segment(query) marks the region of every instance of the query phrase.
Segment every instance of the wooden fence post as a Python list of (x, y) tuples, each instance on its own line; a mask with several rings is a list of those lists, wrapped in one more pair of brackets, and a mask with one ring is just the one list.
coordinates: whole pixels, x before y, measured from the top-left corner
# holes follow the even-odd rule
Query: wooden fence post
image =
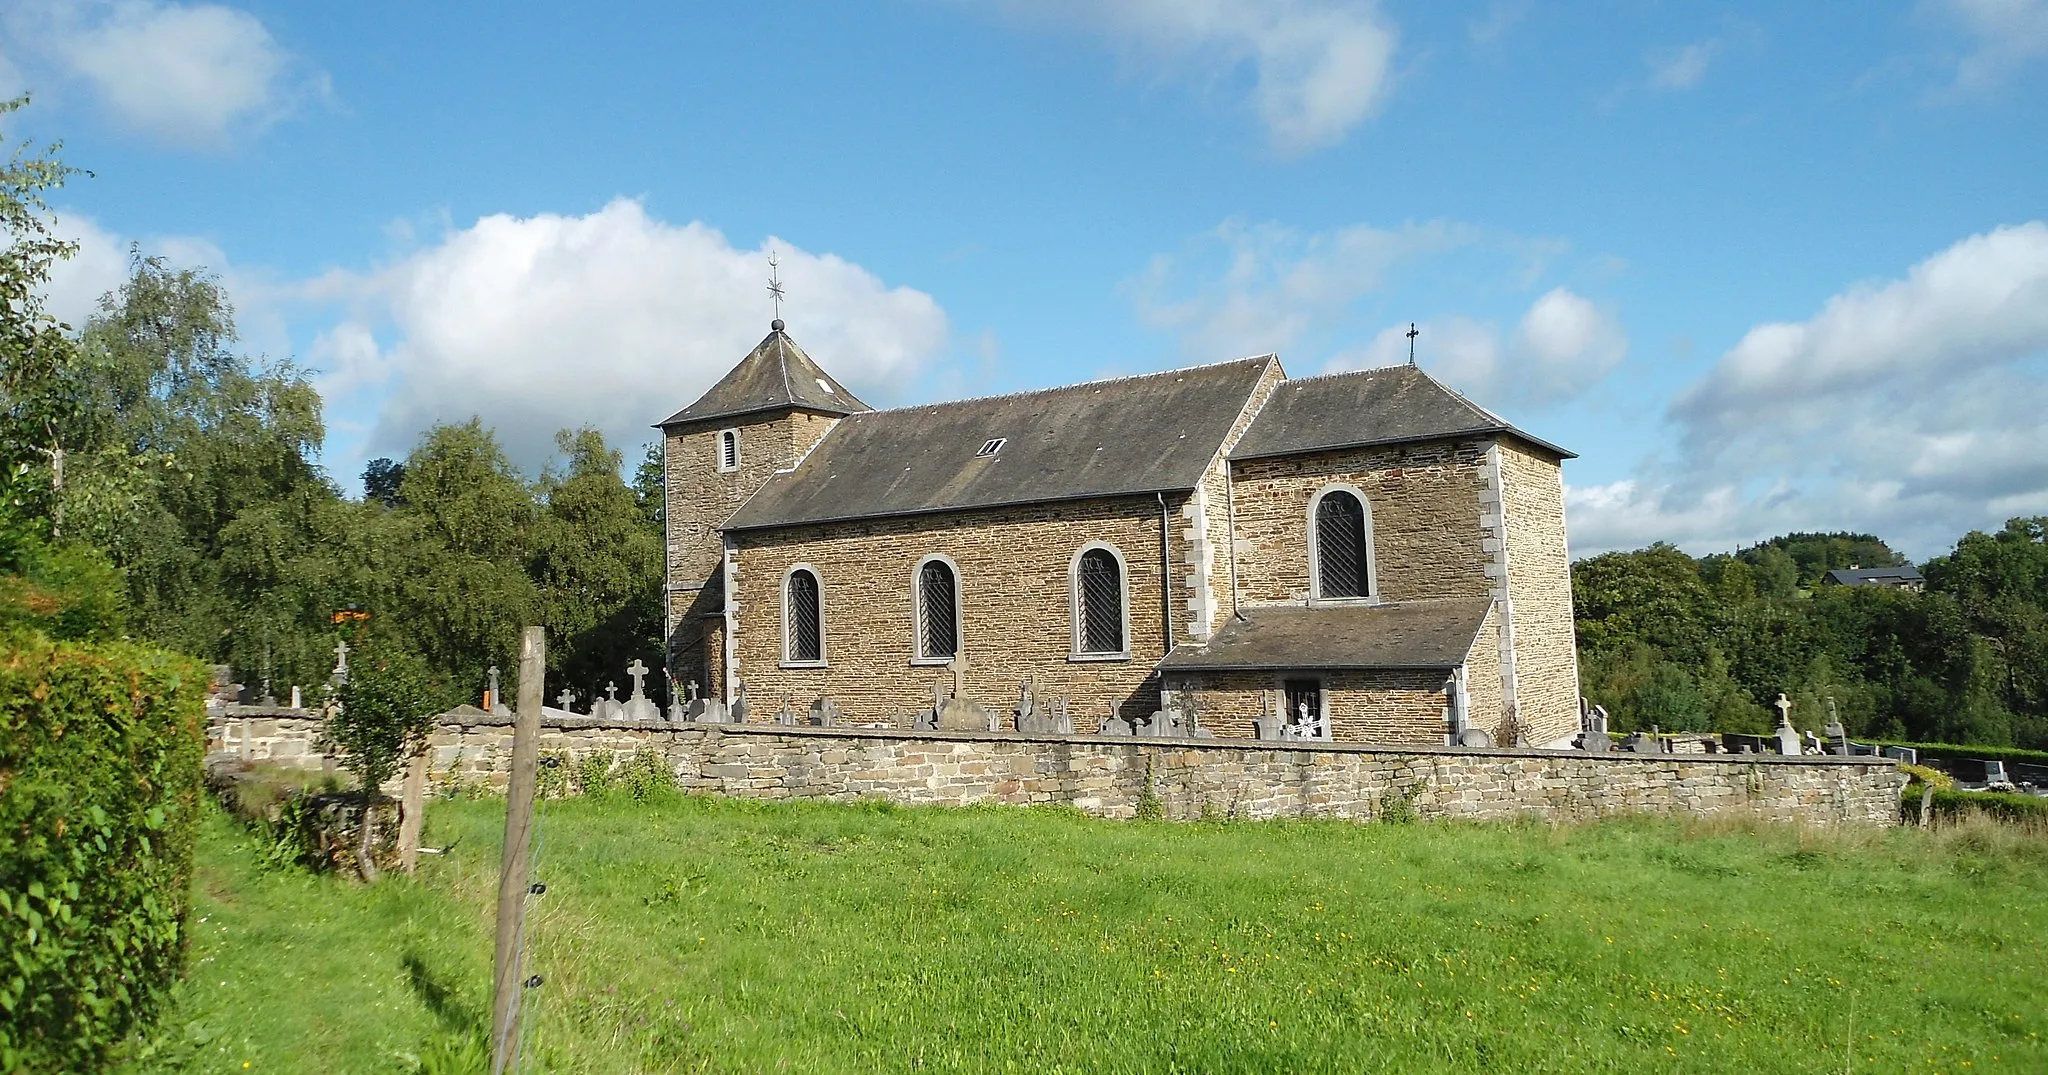
[(522, 640), (505, 833), (498, 901), (492, 1027), (492, 1075), (504, 1075), (516, 1050), (522, 985), (521, 951), (523, 911), (527, 895), (533, 807), (535, 797), (545, 658), (543, 628), (529, 625)]

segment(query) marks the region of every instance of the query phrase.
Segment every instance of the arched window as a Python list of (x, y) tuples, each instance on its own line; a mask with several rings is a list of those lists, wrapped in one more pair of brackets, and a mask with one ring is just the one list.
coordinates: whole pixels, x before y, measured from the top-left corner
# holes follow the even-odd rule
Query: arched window
[(1318, 494), (1311, 509), (1312, 595), (1319, 600), (1368, 599), (1375, 596), (1370, 514), (1364, 499), (1357, 491), (1343, 487), (1332, 487)]
[(823, 664), (824, 658), (821, 586), (817, 573), (807, 565), (798, 565), (790, 570), (785, 580), (783, 618), (785, 638), (785, 664)]
[(958, 655), (960, 609), (958, 579), (953, 565), (946, 559), (934, 556), (920, 562), (915, 578), (917, 657), (926, 660), (950, 660)]
[(717, 471), (722, 472), (731, 472), (737, 469), (740, 456), (739, 451), (738, 430), (728, 429), (720, 432), (718, 440), (718, 450)]
[(1127, 633), (1125, 577), (1122, 559), (1113, 547), (1095, 542), (1078, 552), (1072, 564), (1073, 652), (1076, 657), (1127, 655)]

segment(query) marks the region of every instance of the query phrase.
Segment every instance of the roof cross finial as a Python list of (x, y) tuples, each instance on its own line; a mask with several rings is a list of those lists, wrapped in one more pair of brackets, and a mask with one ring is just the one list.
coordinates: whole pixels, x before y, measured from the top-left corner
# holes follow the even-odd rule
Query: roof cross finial
[(1415, 340), (1419, 335), (1419, 331), (1413, 322), (1406, 334), (1410, 345), (1409, 363), (1412, 367), (1416, 364), (1415, 345)]
[(786, 296), (779, 279), (779, 260), (775, 251), (771, 249), (767, 258), (770, 269), (770, 279), (767, 289), (771, 295), (774, 306), (775, 320), (774, 328), (779, 329), (783, 326), (780, 315), (780, 304)]

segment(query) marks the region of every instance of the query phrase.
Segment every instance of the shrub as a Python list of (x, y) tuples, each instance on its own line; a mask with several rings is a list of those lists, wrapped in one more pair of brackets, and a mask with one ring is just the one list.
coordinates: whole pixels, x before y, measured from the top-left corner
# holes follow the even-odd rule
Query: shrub
[(0, 950), (9, 957), (0, 966), (0, 1070), (96, 1071), (112, 1047), (157, 1014), (181, 968), (185, 949), (195, 828), (202, 799), (204, 669), (188, 659), (135, 645), (54, 642), (38, 634), (0, 634)]
[(676, 775), (664, 756), (658, 751), (644, 749), (635, 752), (613, 777), (618, 787), (636, 801), (644, 801), (674, 791), (676, 787)]
[(1916, 749), (1922, 762), (1932, 759), (1980, 759), (2039, 765), (2048, 765), (2048, 752), (2007, 747), (1877, 740), (1879, 746), (1900, 746)]
[(1978, 813), (2009, 821), (2048, 821), (2048, 798), (2014, 793), (1937, 790), (1933, 798), (1933, 806), (1937, 816), (1954, 817), (1970, 813)]

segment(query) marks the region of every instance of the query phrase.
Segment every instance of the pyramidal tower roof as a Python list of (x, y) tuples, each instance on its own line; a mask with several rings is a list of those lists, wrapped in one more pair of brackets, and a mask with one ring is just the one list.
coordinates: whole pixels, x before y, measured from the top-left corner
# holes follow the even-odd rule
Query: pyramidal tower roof
[(783, 320), (774, 320), (769, 334), (718, 382), (694, 402), (656, 425), (663, 427), (731, 417), (769, 410), (798, 409), (840, 416), (872, 410), (817, 365), (785, 332)]

